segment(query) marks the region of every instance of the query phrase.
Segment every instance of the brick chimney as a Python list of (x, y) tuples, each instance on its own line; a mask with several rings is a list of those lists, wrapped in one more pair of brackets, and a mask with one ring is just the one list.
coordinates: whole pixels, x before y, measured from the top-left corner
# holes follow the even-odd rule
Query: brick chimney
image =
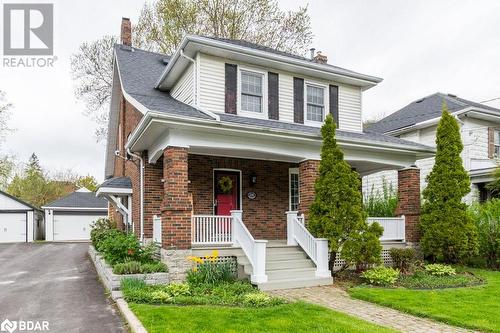
[(123, 45), (131, 46), (132, 44), (131, 25), (131, 23), (129, 18), (122, 18), (121, 27), (121, 34), (120, 38)]
[(328, 58), (327, 56), (322, 54), (321, 51), (318, 51), (315, 56), (314, 55), (313, 61), (317, 63), (326, 64), (328, 62)]

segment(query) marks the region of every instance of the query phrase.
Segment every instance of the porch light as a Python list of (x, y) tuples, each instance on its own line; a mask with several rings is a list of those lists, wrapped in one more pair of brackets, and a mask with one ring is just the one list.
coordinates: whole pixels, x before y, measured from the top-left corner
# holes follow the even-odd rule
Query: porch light
[(250, 185), (252, 186), (256, 184), (257, 182), (257, 177), (255, 173), (253, 171), (250, 175)]

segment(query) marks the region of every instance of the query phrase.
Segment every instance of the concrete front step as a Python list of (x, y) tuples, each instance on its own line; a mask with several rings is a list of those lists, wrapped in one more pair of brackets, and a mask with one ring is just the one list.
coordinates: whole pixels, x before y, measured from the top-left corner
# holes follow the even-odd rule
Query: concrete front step
[(272, 271), (273, 270), (287, 269), (308, 268), (315, 268), (314, 264), (311, 260), (307, 259), (294, 259), (290, 260), (268, 260), (266, 263), (266, 270)]
[(273, 254), (267, 253), (266, 258), (267, 261), (291, 260), (307, 259), (307, 255), (303, 252), (295, 252), (291, 253), (271, 253)]
[(313, 277), (315, 278), (292, 278), (275, 280), (271, 280), (267, 282), (257, 284), (257, 287), (261, 290), (273, 290), (286, 289), (299, 288), (319, 286), (329, 285), (333, 284), (333, 277), (321, 278)]
[(316, 267), (308, 267), (306, 268), (283, 269), (278, 269), (270, 270), (266, 269), (266, 273), (269, 281), (274, 280), (284, 279), (291, 278), (315, 278)]

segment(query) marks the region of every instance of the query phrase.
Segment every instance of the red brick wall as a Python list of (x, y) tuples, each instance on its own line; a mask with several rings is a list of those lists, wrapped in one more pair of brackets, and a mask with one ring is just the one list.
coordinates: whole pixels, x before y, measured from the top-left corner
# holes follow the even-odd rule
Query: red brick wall
[(406, 242), (418, 242), (420, 239), (420, 235), (418, 227), (420, 214), (420, 169), (416, 168), (409, 168), (398, 171), (398, 205), (396, 211), (396, 216), (405, 215), (405, 224)]
[(164, 150), (163, 161), (164, 195), (162, 207), (162, 247), (166, 248), (187, 249), (191, 247), (191, 224), (192, 204), (191, 197), (188, 192), (188, 152), (186, 148), (174, 147), (168, 147)]
[(316, 180), (319, 174), (319, 165), (320, 161), (316, 160), (307, 160), (299, 163), (299, 180), (300, 184), (299, 188), (300, 198), (299, 209), (300, 213), (304, 213), (307, 221), (307, 217), (309, 209), (314, 200), (315, 195), (314, 186)]
[[(286, 217), (285, 212), (289, 210), (289, 168), (297, 167), (295, 164), (280, 162), (220, 157), (196, 155), (189, 154), (189, 190), (193, 198), (193, 208), (194, 214), (213, 214), (213, 170), (217, 168), (235, 169), (242, 171), (242, 198), (243, 220), (249, 230), (256, 239), (286, 239)], [(249, 177), (254, 172), (257, 177), (257, 184), (250, 186)], [(246, 194), (251, 191), (258, 195), (254, 200), (249, 200)]]

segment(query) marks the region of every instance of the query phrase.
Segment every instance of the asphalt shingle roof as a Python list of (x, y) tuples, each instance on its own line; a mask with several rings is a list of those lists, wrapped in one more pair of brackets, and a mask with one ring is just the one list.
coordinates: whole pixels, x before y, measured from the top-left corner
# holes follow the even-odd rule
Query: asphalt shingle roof
[(368, 128), (372, 131), (381, 133), (385, 133), (417, 124), (424, 121), (439, 117), (441, 116), (443, 100), (446, 103), (450, 112), (454, 112), (459, 111), (468, 107), (476, 107), (500, 113), (500, 110), (486, 105), (474, 102), (449, 94), (435, 93), (435, 94), (422, 98), (411, 103), (374, 124)]
[(131, 189), (132, 187), (132, 183), (130, 178), (128, 177), (114, 177), (116, 178), (111, 178), (106, 180), (99, 186), (100, 188), (105, 187), (120, 188)]
[[(314, 134), (320, 136), (320, 128), (316, 127), (293, 123), (282, 122), (274, 120), (271, 120), (252, 118), (228, 114), (220, 114), (221, 121), (225, 122), (257, 126), (261, 128), (280, 129), (288, 131), (305, 132), (303, 133)], [(389, 143), (403, 145), (410, 147), (419, 148), (428, 150), (433, 148), (424, 145), (401, 139), (391, 136), (371, 131), (366, 130), (362, 133), (338, 130), (336, 131), (338, 139), (352, 139), (356, 140), (373, 141), (384, 143)]]
[(60, 199), (54, 201), (44, 206), (45, 207), (79, 208), (87, 208), (106, 209), (108, 206), (108, 201), (102, 198), (96, 197), (95, 193), (91, 192), (80, 192), (76, 191)]
[(115, 51), (121, 80), (124, 90), (135, 99), (150, 110), (172, 114), (186, 117), (190, 117), (210, 119), (209, 116), (193, 107), (176, 100), (168, 93), (160, 91), (155, 88), (157, 82), (164, 70), (170, 58), (169, 56), (122, 45), (115, 45)]

